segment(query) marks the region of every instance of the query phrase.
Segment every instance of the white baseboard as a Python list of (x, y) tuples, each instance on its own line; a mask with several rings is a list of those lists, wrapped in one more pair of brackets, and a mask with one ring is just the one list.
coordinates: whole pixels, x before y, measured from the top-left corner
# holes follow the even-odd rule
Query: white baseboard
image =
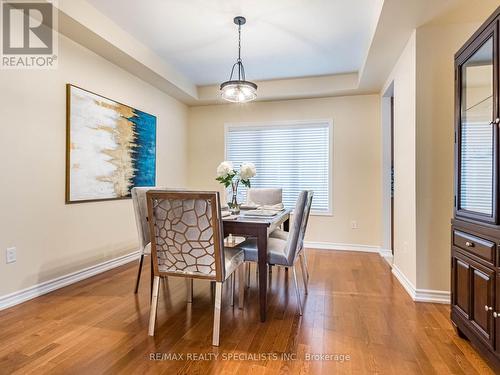
[(438, 303), (449, 304), (451, 299), (451, 293), (447, 291), (434, 290), (424, 289), (417, 289), (414, 285), (394, 263), (392, 266), (392, 273), (397, 279), (413, 300), (417, 302), (425, 302)]
[(0, 296), (0, 310), (5, 309), (50, 292), (96, 275), (138, 259), (140, 252), (135, 250), (134, 252), (86, 268), (57, 278), (35, 285), (26, 289), (2, 296)]
[(339, 243), (323, 242), (316, 242), (304, 241), (304, 247), (314, 249), (331, 250), (350, 251), (354, 251), (375, 253), (379, 253), (381, 247), (377, 246), (366, 245), (350, 244)]
[(380, 248), (379, 253), (382, 258), (392, 267), (393, 261), (393, 255), (392, 251), (393, 250)]

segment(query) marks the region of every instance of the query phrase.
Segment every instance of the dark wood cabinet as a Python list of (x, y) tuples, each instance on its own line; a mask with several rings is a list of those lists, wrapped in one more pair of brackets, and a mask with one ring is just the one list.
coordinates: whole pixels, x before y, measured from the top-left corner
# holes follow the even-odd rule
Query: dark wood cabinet
[(475, 347), (485, 356), (496, 369), (500, 370), (500, 219), (499, 212), (500, 202), (499, 179), (500, 153), (499, 139), (500, 127), (500, 72), (499, 68), (500, 60), (500, 7), (480, 28), (455, 55), (455, 201), (451, 232), (452, 243), (451, 254), (452, 273), (451, 278), (451, 319), (461, 337), (468, 338)]

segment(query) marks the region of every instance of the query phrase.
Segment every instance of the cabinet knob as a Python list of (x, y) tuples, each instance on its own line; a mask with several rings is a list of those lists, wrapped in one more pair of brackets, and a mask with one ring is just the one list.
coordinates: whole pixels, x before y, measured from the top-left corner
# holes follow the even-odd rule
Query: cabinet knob
[(496, 318), (500, 316), (500, 314), (496, 312), (493, 312), (493, 317)]
[(468, 247), (474, 247), (474, 243), (469, 241), (468, 241), (464, 244)]
[(485, 307), (485, 311), (492, 311), (493, 309), (493, 308), (486, 305), (485, 305), (484, 309)]

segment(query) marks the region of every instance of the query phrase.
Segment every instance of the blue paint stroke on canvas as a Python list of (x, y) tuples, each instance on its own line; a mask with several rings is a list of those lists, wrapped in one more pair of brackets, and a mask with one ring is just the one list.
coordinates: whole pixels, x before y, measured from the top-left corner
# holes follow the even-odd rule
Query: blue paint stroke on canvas
[(156, 182), (156, 117), (147, 113), (134, 109), (134, 116), (128, 119), (133, 124), (135, 140), (134, 141), (134, 146), (132, 150), (132, 154), (134, 173), (132, 180), (132, 186), (140, 187), (143, 186), (155, 186)]

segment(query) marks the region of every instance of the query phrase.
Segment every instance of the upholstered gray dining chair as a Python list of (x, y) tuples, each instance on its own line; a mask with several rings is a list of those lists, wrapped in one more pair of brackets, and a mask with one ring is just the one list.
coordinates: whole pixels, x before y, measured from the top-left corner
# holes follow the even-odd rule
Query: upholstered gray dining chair
[[(296, 204), (289, 234), (285, 240), (272, 237), (268, 239), (268, 264), (287, 267), (291, 268), (298, 302), (299, 314), (302, 315), (302, 306), (295, 265), (301, 244), (301, 229), (304, 218), (303, 216), (307, 203), (308, 191), (300, 191)], [(256, 240), (244, 242), (241, 246), (244, 251), (245, 261), (252, 262), (256, 262), (258, 254)], [(304, 273), (303, 271), (303, 277), (306, 277)], [(305, 287), (308, 284), (304, 283)], [(307, 295), (307, 286), (306, 293)]]
[[(304, 239), (307, 227), (311, 209), (314, 192), (311, 190), (307, 190), (307, 200), (303, 216), (303, 220), (301, 224), (298, 255), (299, 255), (303, 272), (307, 276), (304, 279), (306, 292), (307, 290), (307, 283), (309, 279), (309, 271), (307, 263), (306, 251), (304, 247)], [(275, 230), (270, 234), (270, 238), (277, 238), (283, 240), (287, 240), (290, 233), (279, 228)]]
[(165, 187), (158, 187), (151, 186), (147, 187), (135, 187), (131, 189), (131, 193), (133, 204), (138, 235), (139, 240), (140, 252), (141, 253), (135, 288), (134, 293), (138, 292), (139, 285), (143, 266), (143, 261), (145, 256), (151, 254), (151, 249), (147, 207), (146, 192), (150, 190), (165, 190)]
[[(247, 191), (247, 199), (246, 204), (250, 206), (256, 205), (261, 206), (274, 206), (282, 204), (282, 188), (249, 188)], [(250, 263), (246, 263), (246, 271), (247, 287), (251, 286), (250, 285)]]
[[(149, 229), (152, 240), (151, 244), (153, 263), (154, 281), (149, 326), (149, 336), (154, 335), (160, 277), (169, 276), (183, 277), (190, 279), (195, 278), (215, 281), (215, 298), (213, 336), (212, 345), (219, 346), (222, 291), (223, 284), (237, 269), (239, 273), (241, 286), (244, 278), (243, 268), (244, 254), (241, 248), (224, 248), (224, 242), (219, 193), (215, 192), (161, 191), (147, 191), (147, 197), (149, 224)], [(243, 300), (243, 288), (240, 287), (239, 301), (241, 307)], [(188, 298), (193, 294), (188, 286)]]
[(266, 205), (274, 205), (282, 203), (282, 188), (249, 188), (247, 191), (247, 204)]

